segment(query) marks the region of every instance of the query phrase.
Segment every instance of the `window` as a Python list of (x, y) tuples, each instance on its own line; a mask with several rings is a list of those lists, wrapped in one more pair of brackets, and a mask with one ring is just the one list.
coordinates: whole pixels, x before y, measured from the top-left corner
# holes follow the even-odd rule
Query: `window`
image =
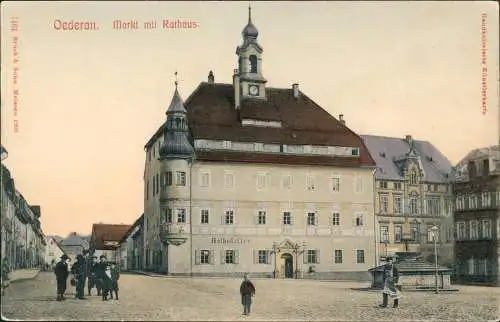
[(250, 73), (257, 73), (257, 56), (255, 55), (251, 55), (249, 56), (250, 68)]
[(319, 251), (317, 250), (307, 250), (306, 254), (306, 258), (305, 259), (307, 264), (310, 264), (319, 263), (319, 253), (318, 255)]
[(261, 264), (267, 264), (268, 262), (268, 251), (264, 250), (259, 250), (258, 253), (258, 263)]
[(160, 193), (159, 192), (159, 188), (160, 184), (159, 179), (159, 175), (157, 172), (156, 177), (156, 194)]
[(259, 211), (258, 214), (258, 224), (261, 225), (265, 225), (266, 223), (266, 212), (264, 211)]
[(362, 264), (365, 263), (365, 257), (364, 250), (357, 250), (356, 253), (356, 259), (358, 264)]
[(258, 190), (262, 190), (266, 188), (267, 183), (267, 179), (268, 175), (266, 174), (261, 173), (257, 175), (257, 188)]
[(230, 149), (231, 147), (231, 141), (223, 141), (222, 145), (224, 149)]
[(478, 238), (478, 222), (476, 220), (472, 220), (469, 222), (470, 228), (470, 239), (472, 239), (474, 240)]
[(380, 210), (380, 213), (384, 213), (382, 214), (388, 213), (388, 195), (384, 194), (381, 194), (379, 198), (380, 202), (379, 206)]
[(490, 239), (491, 237), (491, 224), (490, 220), (482, 220), (482, 238), (485, 239)]
[(466, 238), (466, 229), (465, 222), (459, 222), (456, 224), (457, 228), (457, 240), (465, 240)]
[(410, 213), (413, 214), (418, 214), (418, 199), (416, 198), (410, 198)]
[(397, 182), (395, 182), (394, 185), (394, 189), (397, 190), (401, 190), (402, 188), (401, 183)]
[(309, 175), (306, 178), (306, 187), (307, 191), (314, 191), (315, 189), (315, 181), (313, 176)]
[(394, 212), (397, 214), (401, 214), (402, 212), (402, 197), (400, 196), (394, 196)]
[(307, 225), (316, 225), (316, 214), (313, 212), (309, 212), (307, 215)]
[(264, 144), (262, 143), (254, 143), (254, 151), (263, 151), (264, 149)]
[(363, 226), (363, 214), (356, 214), (355, 225), (359, 227), (359, 226)]
[(146, 200), (150, 199), (149, 198), (149, 181), (147, 181), (146, 184)]
[(474, 271), (475, 266), (474, 263), (475, 265), (474, 261), (475, 263), (474, 257), (472, 257), (467, 260), (468, 270), (467, 269), (468, 275), (474, 275), (475, 272)]
[(483, 192), (482, 195), (482, 207), (490, 207), (491, 205), (491, 201), (489, 192)]
[(210, 186), (210, 173), (206, 172), (202, 172), (200, 175), (200, 186), (204, 188), (209, 188)]
[(201, 250), (200, 253), (200, 264), (209, 264), (210, 262), (210, 251), (208, 250)]
[(337, 192), (341, 191), (340, 190), (340, 179), (337, 177), (333, 177), (332, 180), (332, 191)]
[(173, 182), (173, 179), (172, 172), (166, 172), (165, 175), (165, 182), (166, 186), (171, 186)]
[(181, 186), (185, 186), (186, 184), (186, 174), (185, 172), (177, 171), (176, 174), (176, 185)]
[(186, 212), (184, 208), (180, 208), (178, 209), (177, 210), (177, 223), (185, 223), (186, 221)]
[(334, 263), (337, 264), (341, 264), (343, 261), (343, 251), (341, 250), (335, 250), (334, 253)]
[(419, 242), (419, 224), (417, 223), (412, 223), (411, 226), (411, 241), (414, 242)]
[(412, 185), (416, 185), (417, 183), (417, 174), (416, 170), (412, 170), (410, 174), (410, 184)]
[(234, 173), (225, 173), (224, 177), (225, 187), (228, 188), (234, 188)]
[(385, 242), (389, 242), (389, 226), (385, 225), (381, 225), (380, 228), (380, 242), (383, 243)]
[(225, 250), (224, 253), (224, 263), (227, 264), (235, 264), (235, 251), (233, 250)]
[(402, 241), (403, 229), (402, 225), (394, 225), (394, 240), (396, 243), (400, 243)]
[(155, 196), (156, 190), (156, 178), (153, 174), (152, 181), (152, 195)]
[(476, 194), (475, 196), (474, 194), (469, 196), (469, 208), (475, 209), (476, 207), (477, 209), (477, 199)]
[(49, 252), (49, 256), (54, 256), (54, 252)]
[(386, 181), (380, 181), (380, 188), (385, 189), (389, 188), (388, 187), (388, 182)]
[(340, 215), (341, 214), (333, 212), (335, 213), (332, 214), (332, 225), (335, 226), (340, 226)]
[(291, 213), (289, 212), (284, 212), (283, 215), (283, 224), (286, 225), (291, 225)]
[(202, 209), (201, 212), (201, 224), (208, 224), (209, 222), (209, 210), (207, 209)]
[(292, 185), (292, 176), (290, 175), (284, 175), (282, 179), (282, 184), (284, 189), (290, 189)]
[(234, 224), (234, 214), (233, 210), (227, 210), (225, 213), (225, 217), (224, 222), (227, 226), (228, 225)]
[(439, 185), (437, 184), (433, 184), (433, 191), (435, 192), (439, 192)]
[(431, 198), (426, 200), (427, 210), (428, 214), (437, 216), (438, 215), (441, 213), (441, 206), (440, 199), (438, 198)]
[(457, 210), (461, 210), (464, 209), (464, 196), (460, 195), (456, 197), (456, 206)]
[(358, 175), (355, 179), (355, 193), (362, 193), (363, 191), (363, 177), (359, 176)]
[(359, 154), (359, 149), (357, 148), (353, 148), (351, 151), (351, 155), (354, 156), (358, 156)]

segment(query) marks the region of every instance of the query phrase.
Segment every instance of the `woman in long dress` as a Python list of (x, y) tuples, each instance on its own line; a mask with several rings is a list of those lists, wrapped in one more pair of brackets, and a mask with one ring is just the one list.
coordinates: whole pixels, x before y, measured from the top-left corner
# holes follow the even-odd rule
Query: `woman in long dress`
[(399, 304), (400, 292), (397, 287), (399, 280), (399, 272), (397, 268), (394, 264), (394, 258), (388, 258), (389, 263), (384, 266), (384, 288), (382, 292), (383, 294), (383, 302), (379, 307), (387, 307), (388, 303), (388, 297), (390, 296), (394, 301), (393, 308), (397, 308)]

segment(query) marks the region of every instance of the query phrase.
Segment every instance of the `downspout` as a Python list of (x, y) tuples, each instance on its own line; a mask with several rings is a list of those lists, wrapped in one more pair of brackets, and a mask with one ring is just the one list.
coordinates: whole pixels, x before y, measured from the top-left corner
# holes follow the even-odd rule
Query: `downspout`
[(373, 184), (373, 194), (374, 192), (373, 199), (373, 203), (374, 223), (374, 231), (375, 239), (374, 237), (375, 243), (375, 252), (374, 263), (374, 267), (377, 267), (379, 262), (379, 252), (378, 245), (379, 243), (377, 231), (377, 224), (376, 203), (376, 198), (377, 194), (376, 189), (376, 178), (375, 173), (376, 175), (377, 168), (376, 168), (372, 170)]
[(192, 168), (194, 161), (194, 154), (189, 161), (190, 171), (190, 175), (189, 173), (190, 178), (189, 191), (189, 222), (190, 244), (190, 276), (193, 277), (193, 255), (194, 257), (193, 250), (193, 235), (192, 226), (193, 228), (192, 221), (192, 190)]

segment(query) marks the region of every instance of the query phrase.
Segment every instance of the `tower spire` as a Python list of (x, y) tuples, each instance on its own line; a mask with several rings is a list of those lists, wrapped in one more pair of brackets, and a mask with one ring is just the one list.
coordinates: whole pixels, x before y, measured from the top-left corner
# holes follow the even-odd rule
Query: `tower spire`
[(248, 24), (249, 24), (253, 23), (251, 21), (251, 6), (249, 3), (248, 12), (249, 10), (248, 17)]
[(178, 81), (177, 77), (178, 73), (176, 70), (174, 74), (175, 78), (175, 82), (174, 82), (175, 84), (176, 90), (178, 85)]

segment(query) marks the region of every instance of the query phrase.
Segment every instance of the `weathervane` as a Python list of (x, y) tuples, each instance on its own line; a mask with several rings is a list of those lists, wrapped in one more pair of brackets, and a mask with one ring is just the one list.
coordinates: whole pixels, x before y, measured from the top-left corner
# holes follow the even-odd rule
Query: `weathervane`
[(176, 70), (174, 74), (175, 76), (175, 83), (176, 89), (178, 84), (178, 80), (177, 77), (178, 73)]

